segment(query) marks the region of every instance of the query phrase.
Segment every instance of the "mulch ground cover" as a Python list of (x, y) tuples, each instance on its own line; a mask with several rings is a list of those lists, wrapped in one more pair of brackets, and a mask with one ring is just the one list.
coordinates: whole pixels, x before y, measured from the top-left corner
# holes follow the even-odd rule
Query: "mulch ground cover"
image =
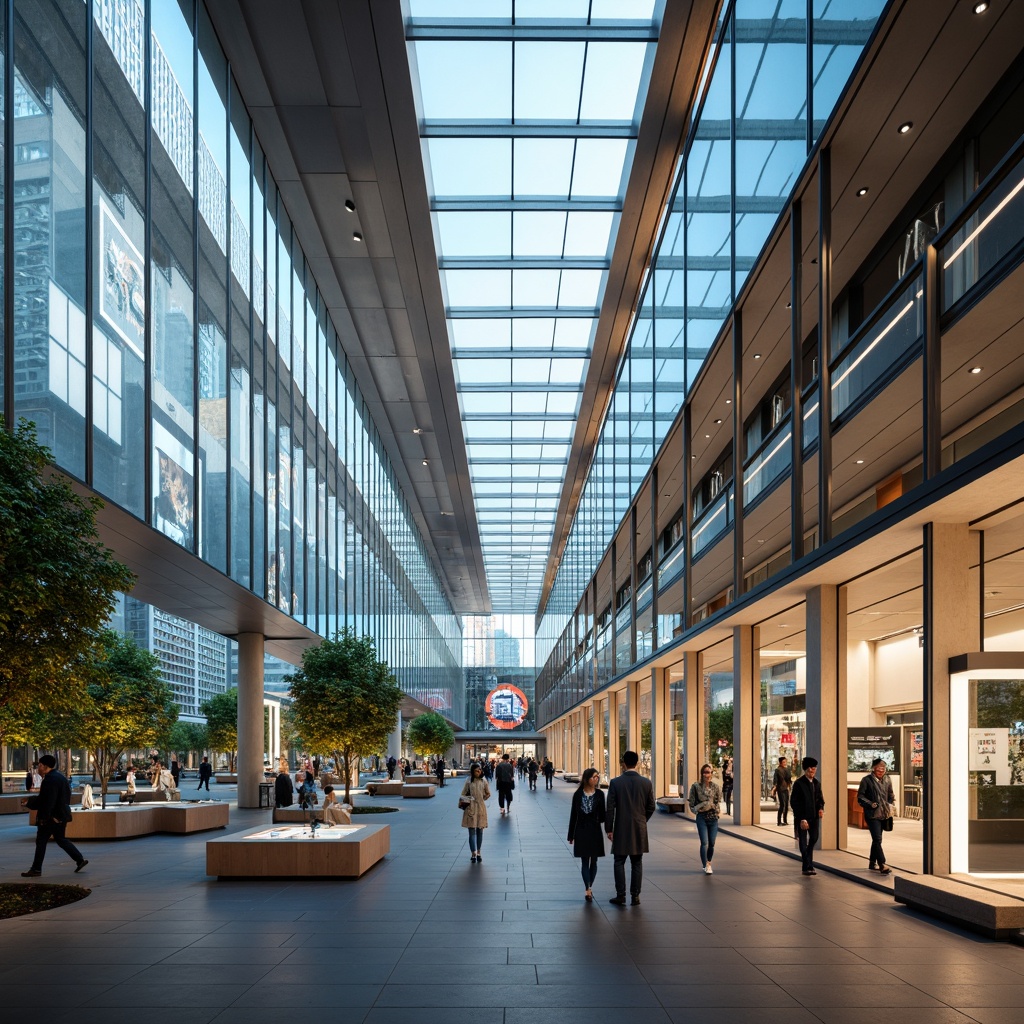
[(11, 884), (0, 884), (0, 920), (52, 909), (79, 901), (90, 895), (91, 889), (75, 885), (28, 883), (15, 883)]

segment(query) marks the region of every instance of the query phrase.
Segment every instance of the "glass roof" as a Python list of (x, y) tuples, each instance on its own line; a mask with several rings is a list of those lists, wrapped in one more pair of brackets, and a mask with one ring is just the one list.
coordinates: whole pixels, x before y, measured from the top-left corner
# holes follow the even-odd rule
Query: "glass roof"
[(437, 255), (489, 593), (494, 612), (533, 614), (538, 604), (561, 491), (652, 64), (665, 0), (407, 0), (407, 34)]

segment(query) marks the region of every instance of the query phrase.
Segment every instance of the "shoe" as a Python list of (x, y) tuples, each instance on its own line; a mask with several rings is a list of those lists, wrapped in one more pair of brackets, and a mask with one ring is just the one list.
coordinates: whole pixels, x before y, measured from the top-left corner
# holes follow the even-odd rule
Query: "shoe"
[(482, 862), (482, 855), (478, 854), (476, 858), (478, 863)]
[(801, 873), (805, 876), (807, 876), (816, 875), (818, 873), (814, 870), (810, 870), (808, 871), (804, 871)]
[(637, 895), (631, 897), (630, 904), (634, 906), (637, 906), (641, 904), (640, 897)]
[(713, 871), (711, 863), (708, 863), (704, 868), (705, 874), (709, 875), (713, 874)]
[(585, 894), (585, 901), (589, 903), (589, 902), (593, 902), (593, 897), (592, 893), (588, 890)]
[(38, 877), (42, 875), (41, 870), (31, 869), (21, 873), (23, 877)]
[(80, 872), (83, 868), (87, 866), (89, 862), (87, 859), (83, 859), (76, 863), (75, 873)]
[(626, 903), (626, 899), (625, 895), (617, 895), (609, 900), (610, 903), (615, 905), (624, 906)]
[(474, 854), (472, 857), (471, 855), (471, 864), (477, 862), (477, 858)]
[(887, 866), (882, 866), (878, 869), (880, 874), (887, 875), (891, 874), (892, 869)]

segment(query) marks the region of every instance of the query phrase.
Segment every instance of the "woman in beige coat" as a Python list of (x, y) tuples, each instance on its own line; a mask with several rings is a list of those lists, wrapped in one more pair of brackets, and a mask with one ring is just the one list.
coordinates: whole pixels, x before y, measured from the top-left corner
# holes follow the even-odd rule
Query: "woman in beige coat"
[(470, 778), (464, 785), (460, 795), (460, 807), (465, 801), (469, 803), (463, 809), (462, 827), (469, 829), (469, 843), (471, 854), (471, 864), (483, 861), (479, 851), (482, 844), (482, 831), (488, 824), (486, 802), (492, 796), (487, 782), (484, 778), (482, 766), (474, 763), (471, 768)]

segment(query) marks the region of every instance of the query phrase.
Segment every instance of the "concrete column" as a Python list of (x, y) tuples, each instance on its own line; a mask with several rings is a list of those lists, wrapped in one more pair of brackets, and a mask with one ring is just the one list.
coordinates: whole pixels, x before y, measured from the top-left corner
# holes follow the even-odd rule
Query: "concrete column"
[(684, 773), (680, 784), (682, 796), (686, 796), (693, 781), (699, 779), (699, 769), (703, 759), (705, 725), (704, 718), (703, 677), (702, 654), (698, 652), (685, 652), (684, 659), (685, 684), (684, 711)]
[[(388, 736), (387, 741), (385, 761), (392, 756), (395, 757), (396, 761), (400, 761), (402, 754), (402, 742), (401, 738), (403, 725), (401, 711), (399, 710), (396, 716), (396, 722), (394, 730)], [(396, 766), (396, 775), (400, 772)]]
[(656, 668), (651, 671), (652, 695), (652, 747), (651, 751), (652, 769), (652, 782), (656, 794), (669, 795), (669, 786), (673, 778), (671, 760), (671, 738), (669, 732), (672, 726), (668, 671), (663, 668)]
[(847, 621), (845, 588), (821, 586), (808, 591), (806, 601), (807, 670), (806, 685), (807, 754), (819, 760), (818, 779), (821, 783), (826, 807), (821, 823), (820, 849), (845, 849), (847, 844), (848, 799), (847, 790)]
[(624, 694), (620, 692), (612, 692), (608, 694), (609, 717), (609, 780), (619, 774), (619, 761), (622, 752), (620, 748), (618, 724), (619, 705), (624, 698)]
[(262, 634), (246, 633), (237, 635), (238, 651), (238, 717), (237, 722), (238, 744), (237, 774), (238, 778), (237, 801), (239, 808), (256, 808), (259, 804), (259, 785), (263, 780), (264, 742), (264, 638)]
[[(641, 746), (639, 705), (639, 681), (631, 680), (626, 683), (624, 694), (626, 706), (627, 736), (627, 745), (625, 749), (630, 749), (639, 754)], [(620, 750), (620, 757), (625, 750)]]
[[(923, 820), (924, 834), (923, 869), (926, 873), (947, 874), (951, 871), (950, 844), (952, 827), (966, 828), (967, 811), (965, 807), (950, 808), (949, 793), (951, 736), (949, 660), (952, 656), (980, 651), (980, 594), (970, 583), (970, 566), (976, 553), (976, 541), (965, 524), (931, 523), (924, 526), (924, 690), (925, 764)], [(957, 722), (958, 729), (963, 729), (965, 723)]]
[(604, 725), (604, 712), (605, 700), (594, 700), (594, 756), (593, 767), (597, 768), (600, 776), (604, 777), (604, 751), (606, 744)]
[(760, 734), (760, 677), (759, 632), (758, 627), (738, 626), (733, 631), (734, 720), (733, 727), (734, 765), (733, 821), (738, 824), (758, 824), (760, 819), (761, 769)]

